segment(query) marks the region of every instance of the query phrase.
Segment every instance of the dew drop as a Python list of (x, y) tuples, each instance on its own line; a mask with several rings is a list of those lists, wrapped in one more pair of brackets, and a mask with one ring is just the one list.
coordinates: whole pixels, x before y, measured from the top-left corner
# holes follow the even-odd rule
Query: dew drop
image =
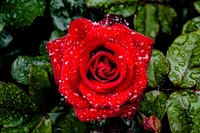
[(106, 115), (102, 115), (103, 118), (106, 118)]
[(132, 115), (132, 112), (128, 112), (128, 115)]
[(115, 112), (119, 112), (120, 110), (120, 108), (118, 108), (114, 109)]
[(89, 93), (86, 95), (89, 97), (92, 95)]
[(131, 32), (132, 35), (136, 34), (134, 33), (136, 32)]
[(68, 61), (66, 61), (65, 64), (66, 66), (68, 63)]
[(140, 45), (143, 46), (144, 44), (144, 42), (141, 42)]
[(53, 61), (55, 63), (57, 63), (57, 59), (55, 57)]
[(193, 84), (194, 86), (194, 82), (192, 81), (190, 81), (189, 84), (190, 85), (192, 86)]
[(180, 49), (176, 48), (173, 50), (173, 54), (176, 55), (178, 55), (180, 53)]
[(143, 57), (138, 57), (138, 60), (141, 60), (142, 58)]
[(97, 117), (97, 120), (100, 121), (102, 119), (99, 117)]
[(149, 59), (149, 57), (147, 53), (145, 57), (142, 58), (145, 59)]
[(188, 41), (188, 44), (191, 45), (193, 43), (190, 41)]
[(185, 66), (185, 62), (179, 62), (178, 64), (181, 66)]
[(121, 55), (118, 57), (121, 59), (124, 57)]

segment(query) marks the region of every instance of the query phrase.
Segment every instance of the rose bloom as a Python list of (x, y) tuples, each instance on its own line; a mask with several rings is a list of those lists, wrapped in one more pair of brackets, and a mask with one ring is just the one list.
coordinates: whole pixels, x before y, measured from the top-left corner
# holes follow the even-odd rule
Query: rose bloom
[(47, 43), (47, 48), (53, 68), (56, 84), (59, 84), (59, 91), (64, 97), (73, 107), (77, 116), (80, 121), (86, 121), (101, 120), (106, 118), (120, 116), (129, 118), (135, 114), (144, 91), (147, 85), (147, 67), (151, 57), (152, 47), (154, 42), (151, 38), (147, 37), (128, 28), (126, 22), (122, 16), (110, 15), (106, 15), (108, 17), (97, 23), (83, 18), (81, 18), (74, 20), (70, 23), (67, 35)]

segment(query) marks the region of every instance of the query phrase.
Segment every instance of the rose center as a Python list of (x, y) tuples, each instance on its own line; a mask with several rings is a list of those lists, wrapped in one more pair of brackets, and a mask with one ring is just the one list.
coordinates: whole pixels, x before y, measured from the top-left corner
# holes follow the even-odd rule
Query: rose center
[(100, 51), (91, 57), (89, 65), (89, 68), (87, 74), (88, 79), (93, 79), (101, 82), (105, 82), (114, 81), (119, 75), (119, 74), (116, 63), (114, 62), (116, 62), (113, 55), (111, 53), (104, 51)]

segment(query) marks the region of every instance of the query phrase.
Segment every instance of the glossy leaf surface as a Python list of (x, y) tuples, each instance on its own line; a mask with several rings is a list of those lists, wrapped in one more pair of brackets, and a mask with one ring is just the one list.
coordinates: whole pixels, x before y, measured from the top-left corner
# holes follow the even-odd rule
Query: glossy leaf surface
[(159, 25), (157, 17), (157, 11), (156, 6), (155, 6), (151, 4), (147, 4), (139, 6), (137, 10), (138, 10), (136, 14), (135, 13), (134, 22), (134, 29), (139, 32), (152, 38), (155, 39), (158, 33), (159, 29)]
[(169, 78), (175, 86), (179, 86), (182, 88), (190, 88), (197, 84), (198, 81), (200, 76), (200, 32), (198, 29), (198, 31), (185, 34), (181, 35), (174, 40), (174, 41), (168, 49), (167, 52), (167, 58), (169, 62), (170, 66)]
[(148, 85), (153, 88), (162, 86), (164, 83), (166, 78), (169, 71), (169, 66), (168, 62), (165, 57), (163, 53), (158, 50), (154, 49), (152, 53), (152, 56), (150, 62), (148, 66), (147, 72), (148, 76)]
[(23, 123), (29, 119), (29, 115), (33, 112), (36, 111), (36, 106), (29, 96), (23, 91), (15, 85), (10, 83), (9, 84), (3, 83), (5, 82), (0, 82), (0, 96), (1, 94), (0, 101), (0, 124), (5, 126), (6, 127), (14, 127), (19, 125)]
[(167, 102), (167, 110), (168, 118), (170, 126), (172, 133), (196, 133), (200, 132), (199, 124), (200, 124), (200, 101), (200, 95), (196, 93), (191, 90), (180, 90), (182, 91), (177, 91), (171, 94)]
[(161, 120), (164, 115), (166, 111), (166, 105), (167, 99), (164, 93), (156, 90), (155, 90), (153, 91), (152, 91), (145, 93), (144, 97), (141, 102), (139, 107), (139, 111), (144, 114), (146, 114), (144, 115), (148, 117), (151, 116), (155, 116)]
[(0, 20), (6, 24), (7, 25), (14, 28), (24, 28), (30, 26), (34, 19), (38, 16), (42, 16), (44, 15), (44, 11), (46, 6), (46, 1), (44, 0), (3, 0), (5, 1), (1, 2), (0, 9)]

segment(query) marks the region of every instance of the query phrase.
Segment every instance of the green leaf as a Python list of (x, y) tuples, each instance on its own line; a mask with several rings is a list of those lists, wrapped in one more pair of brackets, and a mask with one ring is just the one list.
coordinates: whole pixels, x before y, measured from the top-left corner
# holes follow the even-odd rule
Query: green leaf
[(172, 7), (158, 4), (158, 18), (161, 28), (163, 32), (169, 34), (170, 36), (172, 32), (174, 27), (175, 27), (176, 23), (177, 16), (176, 12)]
[(0, 32), (2, 32), (5, 25), (1, 22), (0, 23)]
[(161, 120), (163, 117), (166, 111), (166, 105), (167, 99), (164, 93), (156, 90), (155, 90), (145, 93), (144, 97), (141, 102), (139, 106), (139, 111), (144, 114), (146, 114), (144, 115), (148, 117), (152, 116), (155, 116)]
[(165, 77), (166, 78), (169, 71), (169, 66), (168, 62), (165, 57), (163, 53), (158, 50), (154, 49), (152, 53), (152, 56), (150, 62), (148, 66), (147, 72), (148, 76), (148, 85), (151, 87), (156, 88), (154, 87), (159, 87), (163, 85), (165, 81)]
[(200, 90), (200, 77), (197, 82), (196, 89), (199, 90)]
[(183, 26), (182, 33), (183, 34), (198, 30), (200, 29), (200, 17), (196, 17), (192, 19), (187, 21)]
[(197, 81), (200, 77), (200, 30), (197, 30), (199, 31), (188, 33), (189, 34), (184, 34), (177, 37), (168, 49), (167, 52), (167, 56), (166, 56), (169, 62), (170, 66), (169, 78), (175, 86), (179, 86), (182, 88), (190, 88), (196, 85)]
[(66, 33), (58, 29), (56, 30), (54, 30), (51, 34), (49, 41), (50, 39), (50, 41), (56, 39), (65, 35), (66, 35)]
[(0, 31), (0, 48), (4, 48), (8, 46), (12, 40), (13, 39), (12, 35), (7, 32), (8, 31), (2, 30), (4, 31)]
[(10, 83), (6, 84), (7, 83), (0, 82), (0, 121), (0, 125), (4, 125), (6, 127), (13, 127), (17, 126), (21, 124), (29, 119), (29, 115), (34, 111), (36, 111), (36, 106), (34, 103), (27, 94), (15, 85)]
[(99, 9), (99, 10), (104, 12), (104, 14), (110, 14), (123, 15), (124, 17), (128, 17), (134, 14), (136, 10), (137, 6), (138, 5), (134, 3), (138, 1), (139, 0), (122, 0), (118, 1), (114, 0), (86, 0), (86, 5), (90, 8), (95, 8)]
[(48, 115), (50, 118), (53, 126), (55, 126), (60, 118), (64, 115), (66, 115), (66, 112), (57, 112), (53, 113), (48, 113)]
[(13, 63), (11, 69), (11, 74), (14, 79), (18, 82), (25, 85), (28, 85), (29, 75), (29, 70), (31, 65), (34, 65), (41, 66), (48, 72), (53, 76), (53, 73), (50, 61), (49, 60), (48, 56), (41, 56), (33, 57), (23, 56), (19, 56)]
[(50, 102), (52, 98), (50, 96), (51, 91), (50, 87), (51, 85), (49, 80), (48, 73), (40, 66), (31, 65), (30, 69), (29, 84), (29, 92), (36, 105), (39, 106), (42, 111), (48, 109), (48, 105), (52, 102)]
[(168, 118), (170, 126), (172, 133), (199, 133), (200, 131), (199, 125), (200, 123), (200, 100), (200, 95), (199, 95), (191, 90), (180, 90), (182, 91), (177, 91), (171, 94), (167, 102), (167, 110)]
[(44, 116), (40, 122), (37, 126), (31, 133), (52, 133), (51, 120), (45, 116)]
[(30, 131), (31, 131), (35, 128), (42, 118), (42, 115), (38, 114), (34, 115), (25, 123), (16, 127), (4, 128), (0, 131), (2, 133), (30, 133)]
[(78, 0), (74, 1), (70, 0), (52, 0), (50, 4), (50, 10), (51, 16), (53, 19), (54, 26), (59, 29), (63, 31), (67, 30), (71, 21), (71, 20), (76, 19), (82, 17), (83, 17), (85, 10), (84, 1), (82, 0)]
[(200, 1), (196, 1), (195, 3), (194, 1), (194, 6), (197, 12), (200, 13)]
[(46, 41), (42, 41), (44, 42), (40, 45), (39, 49), (39, 53), (42, 55), (48, 55), (48, 53), (46, 47), (46, 43), (49, 41), (44, 40)]
[(63, 115), (61, 118), (58, 122), (56, 126), (55, 132), (56, 131), (60, 133), (84, 133), (88, 131), (87, 128), (87, 124), (79, 121), (77, 118), (76, 116), (75, 118), (75, 114), (73, 110), (74, 109), (70, 109), (70, 114), (67, 115), (66, 113), (64, 114)]
[(43, 16), (46, 4), (46, 1), (44, 0), (3, 0), (5, 1), (1, 2), (0, 11), (0, 20), (6, 24), (7, 26), (15, 28), (24, 28), (30, 26), (34, 19), (38, 16)]
[(146, 5), (142, 5), (138, 7), (138, 11), (136, 13), (134, 17), (134, 29), (139, 32), (152, 38), (155, 39), (157, 35), (159, 30), (159, 26), (157, 16), (156, 6), (155, 6), (152, 4), (144, 4)]

